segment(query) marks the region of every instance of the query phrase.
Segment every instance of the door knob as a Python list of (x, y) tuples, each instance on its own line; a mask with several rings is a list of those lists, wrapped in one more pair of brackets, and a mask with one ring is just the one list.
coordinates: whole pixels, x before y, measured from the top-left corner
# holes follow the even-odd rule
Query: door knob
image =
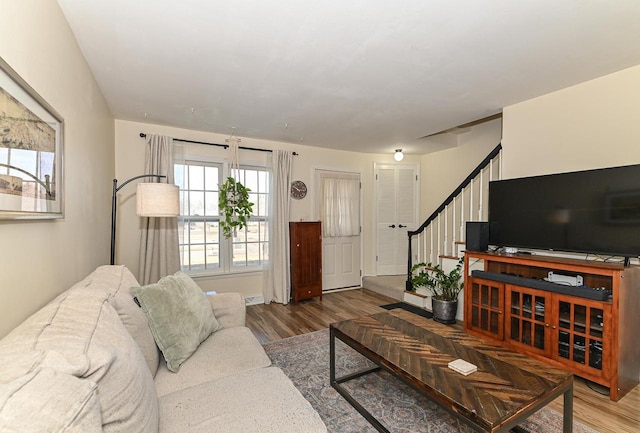
[(395, 224), (391, 224), (393, 225), (390, 225), (387, 227), (394, 228), (396, 227)]
[(400, 224), (399, 223), (398, 227), (401, 228), (407, 227), (407, 226)]

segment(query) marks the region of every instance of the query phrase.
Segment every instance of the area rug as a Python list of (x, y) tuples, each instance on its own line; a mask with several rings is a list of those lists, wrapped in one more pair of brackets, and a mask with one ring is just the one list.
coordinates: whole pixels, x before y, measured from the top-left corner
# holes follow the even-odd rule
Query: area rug
[(434, 317), (431, 312), (413, 305), (403, 302), (398, 302), (390, 304), (382, 305), (380, 307), (389, 310), (400, 308), (413, 313), (428, 318)]
[[(329, 385), (329, 333), (327, 329), (265, 344), (264, 348), (274, 364), (282, 369), (304, 396), (319, 413), (330, 433), (373, 433), (377, 431), (342, 397)], [(392, 432), (413, 433), (472, 433), (473, 430), (402, 382), (385, 372), (375, 372), (343, 384), (353, 396)], [(562, 415), (553, 410), (544, 407), (521, 425), (529, 433), (556, 433), (562, 431)], [(356, 371), (370, 365), (369, 361), (340, 341), (336, 341), (336, 376)], [(598, 433), (594, 430), (574, 421), (573, 433)]]

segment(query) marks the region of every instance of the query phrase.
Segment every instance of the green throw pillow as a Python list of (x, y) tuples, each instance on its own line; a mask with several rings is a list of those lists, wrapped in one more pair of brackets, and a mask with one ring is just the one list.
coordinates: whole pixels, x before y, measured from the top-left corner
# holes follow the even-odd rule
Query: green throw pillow
[(211, 333), (219, 330), (221, 326), (214, 316), (211, 305), (206, 296), (195, 282), (188, 276), (181, 271), (176, 274), (164, 277), (158, 283), (145, 286), (132, 288), (132, 292), (146, 315), (154, 338), (166, 361), (168, 369), (173, 372), (178, 372), (182, 363), (186, 360)]

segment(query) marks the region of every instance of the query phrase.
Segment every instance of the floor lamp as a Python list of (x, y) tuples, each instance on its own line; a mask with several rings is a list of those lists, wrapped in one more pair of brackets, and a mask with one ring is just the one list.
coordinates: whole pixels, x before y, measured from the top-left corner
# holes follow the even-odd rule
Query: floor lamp
[[(165, 183), (138, 183), (136, 195), (136, 215), (144, 217), (177, 217), (179, 214), (179, 189), (177, 185)], [(110, 264), (115, 265), (115, 246), (116, 226), (117, 192), (132, 181), (143, 178), (167, 178), (163, 175), (143, 174), (129, 179), (119, 186), (117, 179), (113, 179), (112, 211), (111, 228), (111, 247)]]

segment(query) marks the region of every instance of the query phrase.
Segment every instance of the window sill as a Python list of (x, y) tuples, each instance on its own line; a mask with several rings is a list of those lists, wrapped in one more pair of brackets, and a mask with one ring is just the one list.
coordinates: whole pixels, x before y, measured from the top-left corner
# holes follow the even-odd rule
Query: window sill
[(220, 271), (216, 272), (212, 271), (183, 271), (188, 275), (194, 280), (203, 279), (216, 279), (235, 278), (239, 278), (263, 273), (265, 271), (261, 268), (255, 268), (251, 269), (243, 270), (238, 270), (230, 272), (224, 272)]

